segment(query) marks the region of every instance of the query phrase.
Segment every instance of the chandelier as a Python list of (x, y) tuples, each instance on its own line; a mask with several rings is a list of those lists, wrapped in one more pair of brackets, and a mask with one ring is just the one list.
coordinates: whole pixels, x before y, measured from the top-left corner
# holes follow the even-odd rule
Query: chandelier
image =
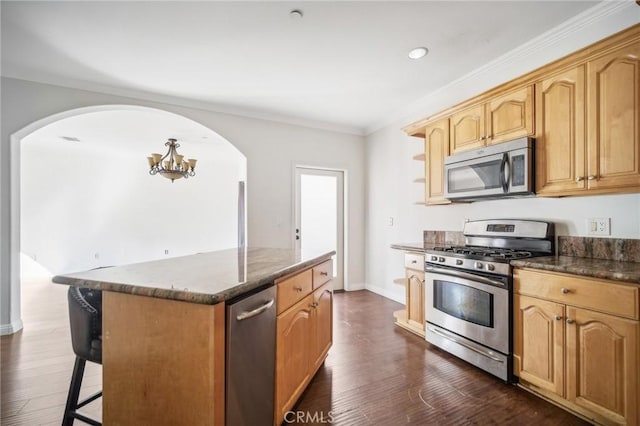
[(177, 148), (180, 147), (176, 139), (170, 138), (164, 145), (169, 147), (167, 153), (163, 156), (158, 153), (153, 153), (147, 159), (150, 167), (149, 174), (154, 175), (159, 174), (173, 181), (182, 177), (187, 178), (195, 175), (195, 167), (197, 160), (193, 159), (185, 160), (183, 155), (177, 154)]

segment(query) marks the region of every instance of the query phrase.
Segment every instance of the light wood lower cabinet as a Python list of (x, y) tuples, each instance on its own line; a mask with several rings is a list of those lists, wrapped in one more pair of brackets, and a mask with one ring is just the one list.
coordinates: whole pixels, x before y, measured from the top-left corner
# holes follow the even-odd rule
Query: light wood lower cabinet
[[(640, 390), (639, 363), (640, 324), (638, 320), (639, 287), (603, 280), (586, 278), (565, 274), (516, 269), (514, 273), (514, 372), (524, 386), (551, 399), (584, 416), (602, 424), (639, 425)], [(624, 295), (619, 304), (620, 310), (616, 312), (616, 298), (600, 297), (604, 286), (611, 288), (611, 294)], [(540, 289), (538, 298), (534, 293), (536, 288)]]
[[(332, 262), (328, 261), (313, 268), (277, 283), (279, 292), (281, 286), (285, 289), (292, 288), (300, 294), (298, 300), (289, 299), (289, 305), (277, 305), (283, 309), (277, 316), (276, 329), (276, 371), (274, 424), (278, 425), (282, 423), (287, 412), (291, 410), (311, 379), (323, 363), (332, 344), (333, 319), (333, 296), (331, 274), (327, 272), (332, 270)], [(305, 290), (296, 290), (297, 287)]]
[(397, 282), (405, 286), (406, 292), (406, 302), (405, 309), (394, 313), (396, 325), (397, 325), (423, 337), (425, 336), (425, 328), (424, 301), (425, 297), (424, 288), (425, 275), (424, 270), (424, 255), (415, 253), (405, 253), (405, 278)]

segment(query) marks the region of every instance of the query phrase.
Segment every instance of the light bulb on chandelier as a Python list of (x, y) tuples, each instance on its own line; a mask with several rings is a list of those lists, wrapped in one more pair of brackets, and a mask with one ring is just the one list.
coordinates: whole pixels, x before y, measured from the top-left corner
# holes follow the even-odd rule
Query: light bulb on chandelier
[(157, 153), (152, 153), (150, 157), (147, 157), (148, 163), (150, 167), (149, 174), (154, 175), (159, 174), (166, 178), (171, 179), (172, 183), (175, 179), (186, 178), (190, 176), (195, 176), (195, 171), (196, 159), (189, 159), (185, 160), (183, 155), (177, 154), (177, 148), (180, 147), (176, 139), (170, 138), (164, 145), (169, 147), (167, 153), (163, 156)]

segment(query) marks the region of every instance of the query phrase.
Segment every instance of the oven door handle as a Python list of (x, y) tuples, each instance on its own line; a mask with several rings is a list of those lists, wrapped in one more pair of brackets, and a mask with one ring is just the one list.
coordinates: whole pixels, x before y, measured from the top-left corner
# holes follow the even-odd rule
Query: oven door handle
[(466, 279), (486, 284), (505, 288), (507, 286), (502, 282), (495, 280), (482, 276), (466, 272), (435, 267), (427, 265), (425, 268), (425, 272), (429, 272), (436, 273), (444, 275)]
[(433, 332), (441, 337), (451, 341), (466, 348), (490, 359), (497, 362), (504, 363), (502, 359), (496, 357), (471, 345), (470, 345), (463, 341), (457, 339), (444, 333), (439, 330), (432, 327), (427, 327), (429, 331)]

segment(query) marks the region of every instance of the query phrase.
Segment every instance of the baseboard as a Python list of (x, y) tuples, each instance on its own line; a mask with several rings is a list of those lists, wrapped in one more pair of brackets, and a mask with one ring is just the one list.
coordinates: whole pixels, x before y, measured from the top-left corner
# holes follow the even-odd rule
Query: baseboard
[(369, 284), (364, 287), (370, 291), (397, 302), (403, 304), (405, 303), (405, 299), (403, 294), (399, 295), (394, 292), (382, 287)]
[(3, 335), (8, 335), (13, 334), (23, 328), (23, 324), (22, 320), (18, 320), (8, 324), (1, 324), (0, 327), (0, 335), (5, 336)]
[(356, 291), (365, 289), (366, 287), (365, 283), (349, 283), (348, 288), (345, 288), (345, 291)]

